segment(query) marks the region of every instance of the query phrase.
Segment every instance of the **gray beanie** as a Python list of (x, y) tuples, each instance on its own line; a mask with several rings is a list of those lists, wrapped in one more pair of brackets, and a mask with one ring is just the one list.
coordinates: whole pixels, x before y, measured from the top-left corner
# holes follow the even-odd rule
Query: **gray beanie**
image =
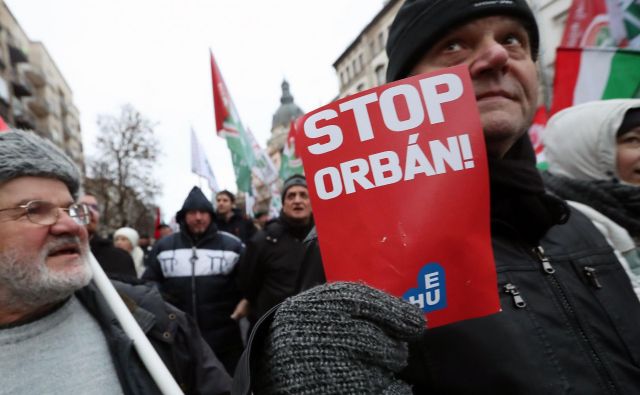
[(33, 132), (18, 130), (12, 130), (5, 132), (0, 132), (0, 184), (21, 177), (30, 176), (56, 179), (65, 183), (74, 199), (76, 199), (80, 185), (80, 173), (77, 167), (70, 158), (51, 142), (38, 136)]
[(532, 58), (536, 60), (539, 43), (539, 35), (536, 20), (526, 0), (405, 0), (390, 28), (386, 49), (389, 60), (386, 78), (390, 82), (407, 77), (409, 72), (419, 59), (442, 37), (451, 29), (470, 20), (493, 15), (503, 15), (512, 16), (522, 21), (529, 35), (531, 44)]

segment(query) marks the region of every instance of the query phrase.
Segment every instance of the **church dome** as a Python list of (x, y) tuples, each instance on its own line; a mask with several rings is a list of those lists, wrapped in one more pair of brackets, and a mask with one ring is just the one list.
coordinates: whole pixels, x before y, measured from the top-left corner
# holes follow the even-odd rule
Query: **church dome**
[(289, 83), (285, 80), (282, 81), (282, 95), (280, 100), (281, 104), (274, 114), (272, 122), (272, 131), (273, 131), (279, 128), (284, 128), (288, 131), (291, 121), (304, 114), (302, 110), (295, 104), (289, 89)]

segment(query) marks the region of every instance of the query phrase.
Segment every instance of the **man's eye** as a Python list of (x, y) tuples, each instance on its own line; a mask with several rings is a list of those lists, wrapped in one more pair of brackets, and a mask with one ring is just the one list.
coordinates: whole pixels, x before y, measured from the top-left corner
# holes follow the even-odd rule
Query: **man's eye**
[(32, 203), (28, 205), (27, 210), (29, 214), (41, 215), (44, 214), (48, 213), (51, 209), (52, 205), (45, 202), (32, 202)]
[(456, 51), (461, 49), (462, 47), (460, 43), (458, 42), (450, 42), (445, 45), (444, 48), (445, 51)]
[(521, 46), (523, 42), (521, 38), (517, 35), (513, 34), (509, 35), (508, 35), (504, 41), (505, 45), (517, 45)]

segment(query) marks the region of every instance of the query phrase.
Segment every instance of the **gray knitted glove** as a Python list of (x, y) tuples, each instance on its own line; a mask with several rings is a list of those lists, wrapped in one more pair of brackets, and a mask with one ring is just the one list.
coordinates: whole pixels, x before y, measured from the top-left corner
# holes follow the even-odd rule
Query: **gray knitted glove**
[(260, 361), (255, 388), (255, 394), (377, 394), (411, 394), (411, 388), (394, 376), (407, 365), (408, 352), (407, 341), (418, 339), (425, 329), (425, 321), (420, 309), (400, 299), (361, 284), (342, 282), (321, 285), (284, 301), (275, 314), (267, 339), (264, 353)]

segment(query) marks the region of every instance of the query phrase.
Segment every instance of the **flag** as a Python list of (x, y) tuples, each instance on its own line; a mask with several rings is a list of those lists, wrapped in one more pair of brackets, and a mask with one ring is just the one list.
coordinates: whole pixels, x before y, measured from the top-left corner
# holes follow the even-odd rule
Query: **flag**
[(640, 51), (626, 49), (606, 48), (558, 48), (556, 56), (556, 69), (554, 81), (554, 94), (551, 115), (564, 108), (589, 101), (618, 98), (634, 98), (640, 96)]
[(304, 174), (304, 171), (301, 159), (296, 155), (295, 148), (295, 132), (294, 121), (292, 121), (290, 127), (287, 138), (284, 145), (281, 157), (280, 173), (280, 177), (284, 180), (295, 174)]
[(614, 37), (619, 46), (634, 48), (640, 48), (640, 1), (636, 1), (607, 0), (607, 6), (609, 13), (611, 35)]
[(161, 223), (160, 207), (156, 207), (156, 214), (154, 232), (154, 238), (155, 240), (159, 240), (160, 238), (160, 231), (159, 227)]
[(215, 193), (219, 192), (220, 190), (215, 176), (208, 161), (204, 151), (198, 141), (195, 133), (192, 127), (191, 132), (191, 168), (192, 172), (204, 178), (208, 181), (209, 188)]
[(8, 131), (9, 129), (8, 125), (7, 125), (2, 117), (0, 117), (0, 132)]
[(247, 136), (253, 149), (254, 160), (254, 165), (252, 170), (254, 175), (265, 184), (270, 184), (274, 182), (278, 179), (278, 173), (276, 170), (272, 160), (265, 150), (261, 148), (250, 129), (247, 128)]
[(214, 105), (216, 125), (216, 130), (219, 136), (226, 138), (227, 144), (231, 154), (234, 171), (236, 178), (237, 190), (245, 192), (250, 192), (251, 188), (251, 170), (255, 163), (255, 159), (251, 142), (247, 132), (243, 126), (214, 58), (212, 53), (210, 53)]
[(548, 165), (544, 157), (544, 146), (542, 142), (542, 135), (548, 119), (548, 114), (545, 105), (540, 105), (535, 114), (531, 125), (528, 131), (529, 136), (535, 151), (537, 167), (542, 170), (547, 170)]
[(560, 46), (565, 47), (608, 46), (614, 46), (613, 40), (609, 29), (609, 15), (606, 0), (573, 0), (569, 9), (564, 31)]

